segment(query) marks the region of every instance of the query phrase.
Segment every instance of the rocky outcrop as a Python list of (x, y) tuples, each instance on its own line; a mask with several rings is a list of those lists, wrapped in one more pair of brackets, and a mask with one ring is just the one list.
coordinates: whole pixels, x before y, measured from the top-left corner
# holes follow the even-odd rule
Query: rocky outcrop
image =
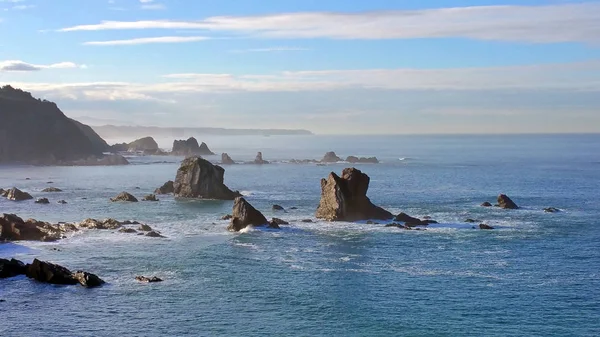
[(370, 180), (369, 176), (354, 168), (345, 168), (342, 173), (342, 177), (337, 176), (334, 172), (331, 172), (328, 178), (321, 180), (321, 199), (316, 213), (316, 217), (330, 221), (355, 221), (372, 219), (383, 220), (388, 220), (394, 217), (391, 213), (371, 203), (370, 199), (366, 196)]
[(186, 140), (174, 140), (173, 146), (171, 154), (174, 155), (183, 156), (206, 155), (214, 155), (214, 153), (208, 148), (207, 144), (203, 143), (200, 145), (198, 145), (198, 141), (193, 137), (191, 137)]
[(269, 164), (269, 162), (263, 159), (263, 157), (262, 152), (258, 152), (256, 156), (254, 161), (252, 162), (255, 164), (261, 165), (265, 164)]
[(72, 274), (73, 279), (75, 279), (78, 283), (87, 288), (92, 288), (101, 286), (106, 283), (105, 282), (104, 280), (100, 279), (97, 275), (93, 274), (83, 271), (76, 271), (76, 272)]
[(164, 238), (166, 237), (162, 235), (158, 232), (153, 230), (154, 231), (150, 231), (145, 234), (145, 236), (159, 238)]
[(34, 259), (34, 261), (27, 267), (26, 276), (40, 282), (52, 284), (65, 285), (73, 285), (79, 282), (73, 277), (73, 273), (68, 269), (62, 266), (48, 262), (37, 260), (39, 259)]
[(34, 202), (37, 204), (48, 204), (50, 203), (48, 199), (46, 198), (39, 198)]
[(159, 195), (170, 194), (174, 193), (174, 182), (170, 180), (168, 181), (160, 187), (156, 189), (154, 193)]
[(272, 218), (271, 222), (269, 223), (274, 224), (275, 224), (279, 226), (282, 225), (289, 225), (289, 222), (286, 221), (278, 218)]
[(264, 216), (261, 212), (257, 210), (249, 203), (242, 197), (237, 197), (234, 202), (233, 209), (232, 217), (230, 225), (228, 226), (228, 230), (237, 232), (249, 226), (254, 226), (258, 227), (263, 226), (268, 226), (269, 224), (268, 220)]
[(343, 159), (337, 156), (335, 152), (331, 151), (326, 153), (321, 161), (323, 163), (333, 163), (341, 161), (343, 161)]
[(492, 207), (492, 204), (489, 202), (484, 202), (480, 205), (483, 207)]
[(227, 153), (222, 153), (221, 160), (221, 164), (224, 165), (230, 165), (237, 164), (232, 159)]
[(41, 191), (47, 193), (58, 192), (62, 192), (62, 190), (58, 188), (54, 187), (48, 187), (50, 188), (46, 188)]
[(34, 98), (30, 93), (8, 86), (0, 87), (0, 141), (0, 163), (22, 163), (38, 165), (53, 165), (59, 163), (68, 162), (91, 156), (101, 156), (108, 148), (105, 142), (89, 127), (66, 117), (55, 103)]
[(210, 162), (199, 157), (189, 157), (182, 161), (181, 165), (177, 172), (176, 179), (174, 183), (174, 193), (175, 197), (192, 198), (212, 199), (225, 200), (232, 200), (241, 195), (239, 192), (230, 190), (224, 183), (224, 176), (225, 170), (221, 167), (210, 163)]
[(150, 194), (145, 196), (144, 196), (142, 200), (145, 201), (155, 201), (153, 202), (159, 201), (159, 198), (158, 200), (155, 194)]
[(149, 283), (162, 282), (163, 280), (155, 276), (151, 277), (141, 276), (136, 276), (135, 279), (140, 282), (147, 283)]
[(160, 152), (157, 142), (151, 137), (143, 137), (132, 142), (127, 145), (127, 152), (142, 152), (145, 154), (155, 154)]
[(279, 205), (275, 204), (272, 206), (272, 210), (277, 211), (285, 211), (284, 207), (283, 207)]
[(346, 160), (347, 162), (352, 163), (370, 163), (375, 164), (379, 163), (379, 160), (375, 157), (359, 157), (361, 158), (354, 156), (348, 156)]
[(132, 228), (128, 228), (124, 227), (118, 230), (119, 233), (125, 233), (129, 234), (136, 233), (138, 232), (134, 229)]
[(18, 241), (22, 240), (35, 241), (55, 241), (61, 238), (63, 232), (59, 226), (54, 226), (50, 224), (32, 219), (25, 221), (21, 218), (13, 214), (5, 214), (0, 215), (0, 241)]
[(21, 201), (33, 199), (33, 198), (29, 193), (25, 192), (22, 191), (15, 187), (12, 188), (7, 191), (6, 196), (7, 200), (17, 201)]
[(139, 231), (149, 232), (154, 230), (148, 225), (144, 224), (140, 224), (140, 226), (138, 228)]
[(9, 260), (0, 258), (0, 279), (14, 277), (20, 275), (24, 275), (27, 269), (24, 263), (18, 260), (14, 259)]
[(495, 228), (493, 227), (483, 223), (479, 225), (479, 229), (487, 230), (491, 230)]
[(498, 197), (498, 206), (504, 209), (517, 209), (519, 208), (508, 196), (504, 194), (500, 194)]
[(126, 192), (121, 192), (121, 193), (114, 197), (110, 199), (113, 202), (138, 202), (137, 198), (136, 198), (132, 195)]

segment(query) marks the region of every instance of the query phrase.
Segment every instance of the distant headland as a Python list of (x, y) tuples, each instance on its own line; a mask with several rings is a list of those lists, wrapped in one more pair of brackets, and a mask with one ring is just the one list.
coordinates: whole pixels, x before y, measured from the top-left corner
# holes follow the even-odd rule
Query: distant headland
[(143, 126), (126, 126), (105, 125), (101, 126), (91, 126), (95, 132), (105, 139), (124, 138), (139, 138), (151, 135), (154, 137), (173, 137), (177, 138), (186, 137), (193, 135), (212, 135), (229, 136), (252, 135), (264, 136), (285, 135), (314, 135), (311, 131), (300, 129), (234, 129), (222, 128), (200, 127), (165, 127)]

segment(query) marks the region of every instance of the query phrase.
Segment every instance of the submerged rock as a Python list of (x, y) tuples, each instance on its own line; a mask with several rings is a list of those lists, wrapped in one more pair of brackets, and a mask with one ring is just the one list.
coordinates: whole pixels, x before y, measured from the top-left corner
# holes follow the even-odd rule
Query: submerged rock
[(6, 194), (6, 198), (13, 201), (21, 201), (33, 199), (33, 198), (29, 193), (25, 192), (22, 191), (15, 187), (9, 189)]
[(517, 209), (519, 208), (508, 196), (504, 194), (500, 194), (498, 197), (498, 206), (504, 209)]
[(480, 205), (483, 207), (492, 207), (492, 204), (489, 202), (485, 202)]
[(483, 223), (479, 225), (479, 228), (485, 230), (491, 230), (495, 228), (493, 227)]
[(275, 211), (285, 211), (284, 207), (283, 207), (279, 205), (276, 204), (272, 206), (272, 209)]
[(9, 278), (14, 277), (19, 275), (23, 275), (26, 273), (27, 269), (24, 263), (18, 260), (14, 259), (9, 260), (0, 258), (0, 279), (5, 278)]
[(154, 230), (148, 225), (144, 224), (140, 224), (140, 226), (138, 228), (139, 231), (150, 232)]
[(277, 225), (289, 225), (289, 222), (286, 221), (278, 218), (272, 218), (271, 223), (273, 223)]
[(67, 204), (67, 201), (63, 200), (60, 200), (56, 202), (59, 204)]
[(232, 159), (227, 153), (222, 153), (221, 160), (221, 164), (226, 165), (230, 165), (237, 164)]
[(145, 236), (152, 237), (160, 238), (164, 238), (166, 237), (162, 235), (156, 231), (153, 230), (145, 234)]
[(224, 176), (225, 170), (221, 167), (210, 163), (210, 162), (199, 157), (189, 157), (182, 161), (180, 168), (178, 169), (176, 179), (174, 183), (174, 193), (176, 197), (228, 200), (232, 200), (242, 195), (239, 192), (230, 190), (224, 183)]
[(144, 196), (142, 200), (145, 201), (159, 201), (159, 199), (157, 199), (155, 194), (151, 194)]
[(154, 193), (159, 195), (164, 194), (170, 194), (174, 192), (174, 182), (170, 180), (169, 180), (160, 187), (156, 189)]
[(48, 199), (46, 198), (39, 198), (34, 202), (37, 204), (48, 204), (50, 203)]
[(53, 187), (50, 187), (43, 189), (42, 192), (61, 192), (64, 191), (59, 188)]
[(83, 286), (88, 288), (92, 288), (101, 286), (106, 283), (105, 282), (104, 280), (100, 279), (97, 275), (93, 274), (83, 271), (76, 271), (76, 272), (72, 274), (72, 276), (77, 282)]
[(120, 228), (118, 232), (123, 233), (137, 233), (137, 231), (135, 229), (131, 228)]
[(121, 193), (114, 197), (110, 199), (113, 202), (138, 202), (137, 198), (134, 197), (134, 196), (127, 192), (121, 192)]
[(234, 202), (231, 222), (227, 229), (230, 231), (239, 231), (249, 226), (264, 226), (269, 225), (269, 223), (262, 213), (256, 209), (242, 197), (237, 197)]
[(140, 282), (149, 283), (162, 282), (163, 280), (155, 276), (151, 277), (140, 276), (136, 276), (135, 279)]
[(370, 199), (366, 196), (370, 180), (369, 176), (354, 168), (345, 168), (342, 173), (342, 177), (337, 176), (335, 173), (331, 172), (328, 179), (321, 179), (321, 199), (316, 213), (316, 217), (330, 221), (356, 221), (372, 219), (381, 220), (388, 220), (394, 218), (391, 213), (371, 203)]
[(323, 163), (333, 163), (341, 161), (343, 161), (342, 158), (338, 157), (335, 152), (331, 151), (326, 153), (321, 161)]
[(302, 219), (301, 222), (306, 223), (312, 223), (315, 222), (311, 219)]
[(560, 212), (560, 209), (552, 207), (548, 207), (550, 208), (544, 208), (544, 212), (551, 213)]
[(253, 163), (256, 164), (262, 165), (263, 164), (269, 164), (269, 162), (264, 160), (263, 161), (263, 157), (262, 152), (258, 152), (255, 159)]

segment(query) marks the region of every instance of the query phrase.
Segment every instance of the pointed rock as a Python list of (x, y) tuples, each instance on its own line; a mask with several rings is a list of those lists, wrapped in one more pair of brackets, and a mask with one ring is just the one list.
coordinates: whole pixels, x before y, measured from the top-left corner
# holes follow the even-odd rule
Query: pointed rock
[(178, 169), (176, 179), (174, 183), (174, 193), (175, 197), (192, 198), (212, 199), (223, 200), (232, 200), (242, 195), (238, 192), (231, 191), (224, 183), (224, 176), (225, 170), (221, 167), (210, 163), (210, 162), (199, 157), (189, 157), (182, 161), (180, 168)]
[(233, 209), (231, 224), (227, 227), (229, 231), (239, 231), (249, 226), (265, 226), (269, 224), (269, 223), (262, 213), (256, 209), (242, 197), (237, 197), (234, 202)]
[(517, 209), (519, 208), (508, 196), (504, 194), (500, 194), (498, 197), (498, 203), (499, 207), (506, 209)]
[(33, 198), (29, 193), (25, 192), (22, 191), (15, 187), (14, 187), (10, 189), (9, 189), (7, 194), (6, 192), (6, 198), (13, 201), (21, 201), (33, 199)]
[(138, 202), (137, 198), (136, 198), (132, 195), (126, 192), (121, 192), (121, 193), (114, 197), (110, 199), (113, 202), (121, 202), (119, 201), (126, 202)]
[(154, 193), (159, 195), (170, 194), (174, 192), (174, 182), (169, 180), (160, 187), (156, 189)]
[(341, 161), (343, 161), (343, 159), (337, 156), (335, 152), (331, 151), (326, 153), (321, 161), (323, 163), (333, 163)]
[(221, 163), (224, 165), (231, 165), (235, 164), (235, 163), (231, 157), (226, 153), (222, 153), (221, 159)]

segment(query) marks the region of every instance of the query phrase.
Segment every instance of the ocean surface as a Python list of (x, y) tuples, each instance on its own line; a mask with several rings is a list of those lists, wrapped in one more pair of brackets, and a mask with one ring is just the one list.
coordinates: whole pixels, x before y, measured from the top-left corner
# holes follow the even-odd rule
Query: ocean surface
[[(0, 280), (0, 336), (490, 336), (600, 336), (600, 135), (498, 135), (490, 136), (331, 136), (197, 137), (217, 153), (228, 152), (234, 160), (252, 160), (259, 150), (271, 165), (238, 165), (226, 167), (225, 184), (241, 193), (269, 218), (275, 216), (293, 222), (281, 230), (252, 229), (241, 233), (226, 232), (227, 222), (218, 219), (231, 211), (231, 201), (184, 201), (161, 195), (160, 202), (110, 203), (109, 198), (124, 190), (141, 197), (173, 178), (182, 157), (130, 157), (131, 165), (123, 167), (52, 167), (0, 166), (0, 187), (15, 186), (51, 201), (50, 205), (0, 200), (0, 211), (47, 221), (80, 221), (88, 217), (142, 220), (163, 233), (167, 239), (141, 237), (109, 231), (82, 231), (56, 243), (23, 242), (0, 245), (0, 257), (15, 257), (29, 262), (35, 257), (97, 274), (109, 283), (102, 288), (90, 289), (39, 284), (23, 277)], [(288, 164), (288, 159), (320, 159), (327, 150), (342, 155), (377, 156), (383, 163), (354, 165), (372, 177), (368, 194), (373, 202), (397, 214), (402, 211), (417, 217), (430, 216), (441, 223), (422, 231), (409, 231), (362, 223), (302, 223), (297, 220), (313, 217), (320, 198), (320, 179), (351, 165), (340, 163), (325, 166)], [(484, 200), (494, 203), (499, 193), (507, 193), (522, 209), (512, 210), (479, 207)], [(165, 282), (142, 285), (134, 280), (135, 275), (160, 276)], [(474, 229), (465, 220), (472, 217), (496, 228), (490, 231)], [(60, 193), (41, 193), (49, 185), (65, 190)], [(287, 214), (270, 210), (274, 203), (288, 208)], [(560, 213), (544, 213), (544, 207), (559, 207)], [(172, 140), (159, 141), (166, 148)], [(55, 203), (65, 198), (67, 206)]]

